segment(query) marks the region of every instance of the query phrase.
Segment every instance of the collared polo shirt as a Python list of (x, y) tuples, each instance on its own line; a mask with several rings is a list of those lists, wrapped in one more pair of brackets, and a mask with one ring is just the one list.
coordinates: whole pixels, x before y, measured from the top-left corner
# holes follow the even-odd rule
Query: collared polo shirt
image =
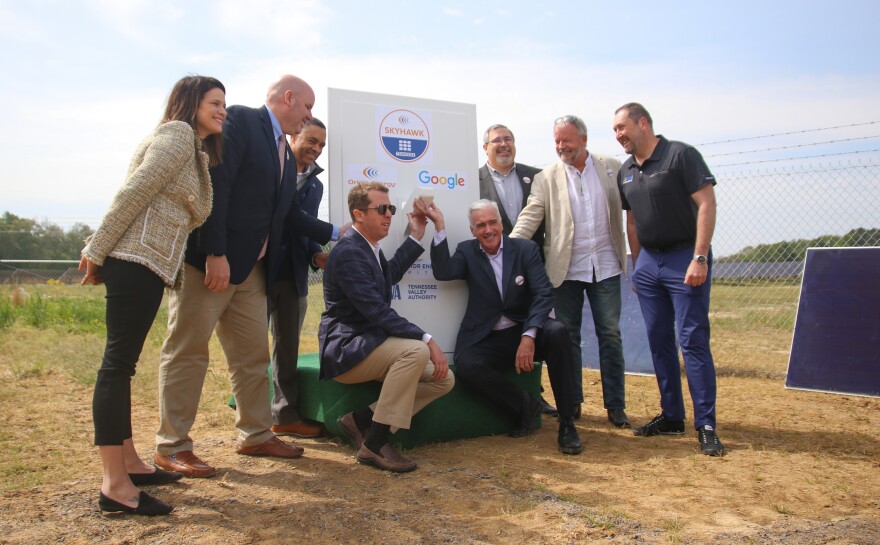
[(695, 242), (696, 236), (697, 207), (691, 196), (707, 184), (716, 185), (716, 181), (701, 155), (693, 146), (680, 142), (667, 140), (659, 134), (659, 141), (652, 154), (642, 165), (637, 164), (633, 155), (628, 158), (619, 171), (617, 181), (624, 210), (630, 210), (634, 213), (637, 234), (640, 245), (649, 249), (664, 249)]

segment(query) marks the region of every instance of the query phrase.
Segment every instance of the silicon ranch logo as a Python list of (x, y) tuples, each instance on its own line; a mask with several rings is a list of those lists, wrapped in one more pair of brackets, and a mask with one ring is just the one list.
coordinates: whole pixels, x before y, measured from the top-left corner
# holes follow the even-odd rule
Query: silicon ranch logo
[(457, 187), (464, 187), (466, 183), (465, 179), (456, 173), (449, 175), (437, 175), (433, 174), (427, 170), (421, 170), (418, 175), (419, 182), (423, 185), (430, 186), (438, 186), (445, 187), (451, 190)]
[(397, 109), (387, 114), (381, 121), (379, 129), (380, 142), (384, 150), (395, 160), (403, 162), (415, 162), (424, 156), (428, 149), (430, 141), (428, 126), (418, 114), (409, 110)]
[(360, 164), (358, 165), (349, 165), (346, 167), (347, 175), (346, 183), (349, 185), (355, 185), (359, 183), (375, 182), (380, 183), (390, 188), (397, 186), (397, 178), (395, 169), (380, 168), (372, 165), (366, 165)]

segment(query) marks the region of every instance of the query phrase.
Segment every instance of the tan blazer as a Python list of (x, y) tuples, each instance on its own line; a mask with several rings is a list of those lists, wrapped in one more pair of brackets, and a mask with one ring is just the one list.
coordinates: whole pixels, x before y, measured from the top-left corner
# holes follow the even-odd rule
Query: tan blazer
[(172, 121), (161, 125), (140, 144), (130, 164), (125, 182), (115, 197), (100, 226), (88, 240), (82, 254), (100, 266), (108, 255), (118, 259), (140, 263), (156, 273), (168, 286), (179, 287), (183, 256), (189, 232), (206, 220), (212, 208), (212, 189), (208, 166), (208, 155), (201, 150), (201, 141), (190, 125), (182, 121)]
[[(571, 258), (574, 228), (565, 165), (559, 161), (537, 174), (533, 182), (533, 186), (526, 206), (521, 212), (510, 236), (514, 238), (530, 238), (543, 219), (545, 223), (544, 249), (547, 274), (554, 287), (559, 287), (566, 277)], [(613, 244), (622, 270), (626, 271), (626, 254), (622, 218), (622, 205), (616, 181), (617, 173), (620, 167), (620, 162), (612, 157), (595, 154), (591, 155), (606, 198), (606, 205)]]

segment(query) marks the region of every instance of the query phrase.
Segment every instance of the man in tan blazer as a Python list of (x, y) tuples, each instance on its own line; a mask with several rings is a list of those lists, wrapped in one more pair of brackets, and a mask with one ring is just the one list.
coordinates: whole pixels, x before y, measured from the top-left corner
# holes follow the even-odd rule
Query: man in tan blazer
[[(544, 249), (547, 274), (554, 287), (556, 317), (569, 329), (576, 361), (583, 362), (581, 350), (581, 327), (585, 292), (588, 298), (598, 340), (604, 404), (609, 421), (618, 427), (630, 427), (625, 410), (624, 361), (619, 322), (621, 310), (620, 278), (626, 267), (621, 200), (615, 183), (620, 164), (615, 158), (590, 153), (587, 149), (587, 127), (578, 116), (566, 115), (554, 121), (554, 137), (560, 161), (540, 172), (535, 178), (527, 204), (520, 214), (511, 236), (517, 238), (530, 238), (543, 220), (545, 227)], [(583, 401), (582, 368), (578, 365), (573, 379), (575, 387), (576, 416), (580, 416), (580, 405)]]

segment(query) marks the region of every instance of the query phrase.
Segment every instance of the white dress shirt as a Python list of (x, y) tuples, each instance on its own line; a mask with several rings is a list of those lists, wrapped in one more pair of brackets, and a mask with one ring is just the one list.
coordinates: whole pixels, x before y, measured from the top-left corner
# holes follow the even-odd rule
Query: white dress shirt
[(570, 165), (565, 164), (574, 229), (571, 259), (565, 280), (572, 280), (588, 282), (598, 282), (622, 273), (614, 248), (610, 228), (606, 197), (593, 162), (592, 156), (588, 156), (583, 173)]

